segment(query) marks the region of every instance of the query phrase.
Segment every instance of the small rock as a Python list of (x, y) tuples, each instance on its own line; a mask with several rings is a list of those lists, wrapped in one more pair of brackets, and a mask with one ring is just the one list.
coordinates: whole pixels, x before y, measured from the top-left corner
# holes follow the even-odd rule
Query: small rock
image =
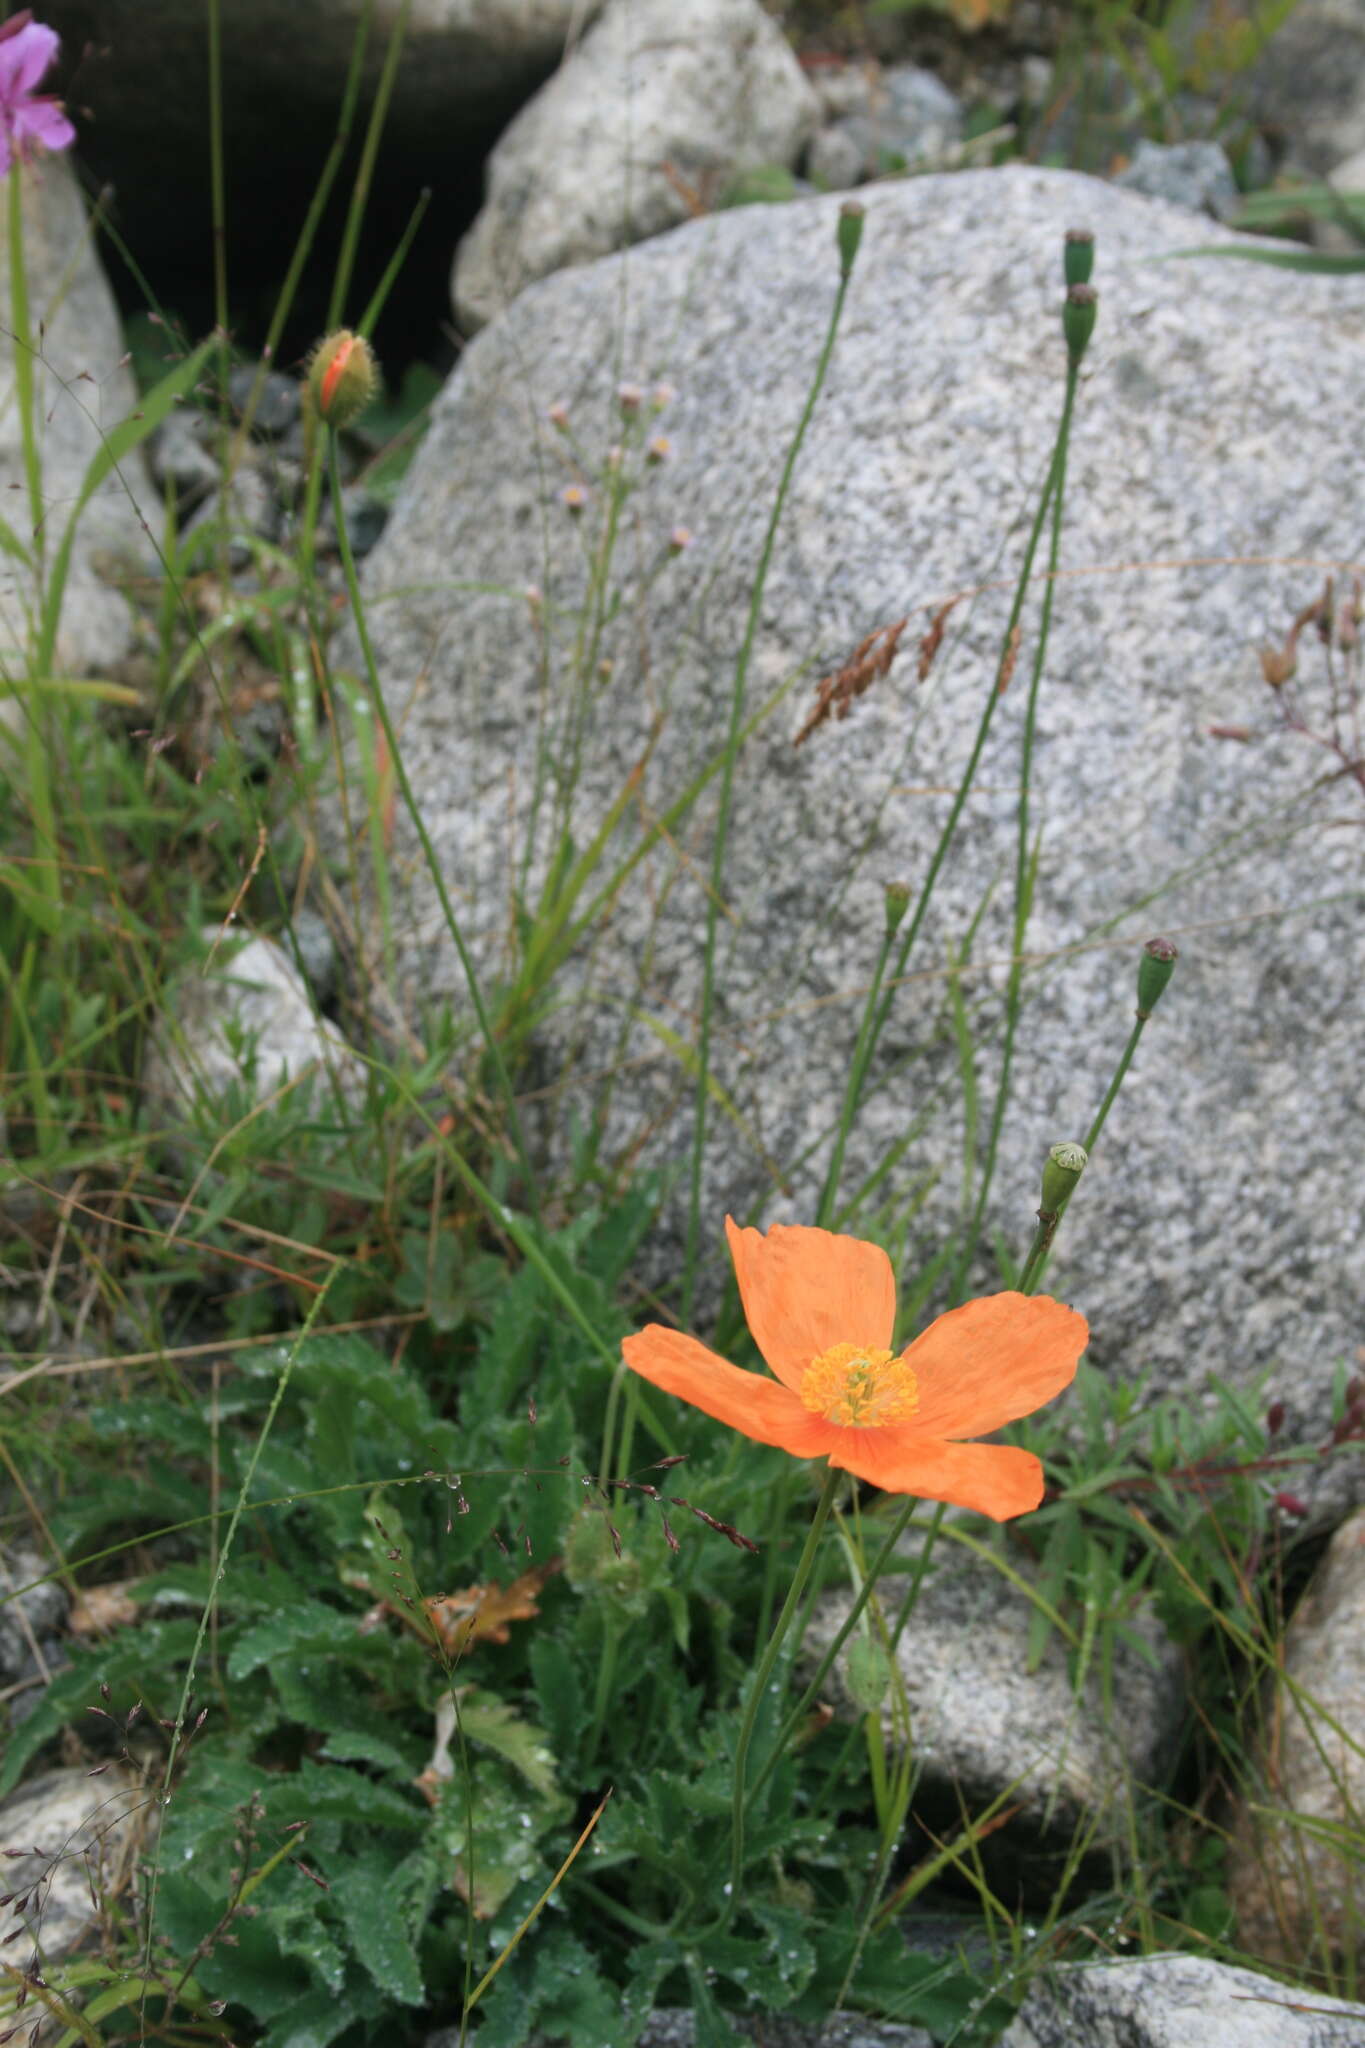
[(529, 282), (672, 228), (696, 209), (689, 188), (711, 200), (743, 170), (774, 166), (792, 168), (816, 124), (817, 104), (789, 46), (756, 0), (693, 0), (684, 10), (673, 0), (608, 0), (600, 16), (562, 68), (512, 122), (488, 158), (486, 203), (457, 253), (453, 290), (458, 317), (468, 333), (485, 324)]
[(1056, 1971), (1034, 1985), (1019, 2013), (1000, 2040), (999, 2048), (1360, 2048), (1365, 2008), (1314, 1992), (1309, 1996), (1254, 1972), (1183, 1953)]
[(1365, 11), (1353, 0), (1300, 0), (1269, 41), (1238, 90), (1253, 118), (1283, 138), (1291, 153), (1319, 177), (1333, 164), (1365, 147)]
[(173, 487), (182, 513), (190, 511), (218, 486), (220, 470), (214, 444), (218, 431), (213, 419), (196, 407), (183, 407), (172, 411), (148, 441), (149, 466), (155, 483), (163, 490), (168, 483)]
[(33, 1781), (0, 1806), (0, 1851), (19, 1849), (30, 1853), (4, 1858), (5, 1889), (14, 1891), (16, 1904), (0, 1909), (0, 1952), (22, 1967), (30, 1954), (18, 1930), (24, 1928), (44, 1967), (69, 1954), (96, 1921), (97, 1902), (112, 1899), (124, 1889), (153, 1804), (146, 1788), (128, 1770), (116, 1764), (94, 1779), (81, 1769), (55, 1771)]
[[(921, 2028), (890, 2022), (875, 2022), (859, 2016), (840, 2016), (827, 2021), (823, 2026), (803, 2023), (780, 2015), (746, 2016), (729, 2016), (738, 2034), (767, 2048), (933, 2048), (932, 2037)], [(638, 2048), (693, 2048), (697, 2038), (695, 2015), (688, 2009), (661, 2008), (652, 2013), (639, 2037)], [(444, 2029), (428, 2037), (424, 2048), (457, 2048), (458, 2029)], [(570, 2037), (539, 2032), (531, 2038), (527, 2048), (555, 2048)]]
[[(1151, 1650), (1152, 1664), (1121, 1641), (1115, 1645), (1108, 1702), (1100, 1669), (1093, 1666), (1079, 1702), (1074, 1695), (1065, 1640), (1053, 1632), (1036, 1671), (1028, 1670), (1032, 1605), (994, 1566), (941, 1535), (898, 1652), (922, 1774), (918, 1803), (931, 1821), (959, 1822), (962, 1809), (978, 1813), (1010, 1787), (1010, 1803), (1019, 1809), (1008, 1826), (981, 1842), (982, 1858), (1003, 1883), (1045, 1894), (1079, 1829), (1089, 1831), (1092, 1848), (1105, 1861), (1124, 1841), (1126, 1809), (1136, 1786), (1162, 1783), (1172, 1758), (1182, 1706), (1178, 1654), (1151, 1615), (1139, 1607), (1127, 1620)], [(834, 1595), (817, 1608), (806, 1642), (807, 1651), (822, 1652), (849, 1612), (849, 1598)], [(828, 1698), (848, 1709), (847, 1645), (826, 1681)], [(881, 1587), (884, 1611), (894, 1617), (909, 1582), (890, 1580)], [(889, 1738), (894, 1734), (889, 1700), (883, 1716)]]
[(845, 189), (868, 178), (942, 159), (961, 143), (964, 124), (964, 106), (933, 72), (908, 63), (877, 73), (864, 70), (843, 74), (846, 112), (814, 139), (807, 159), (811, 177), (829, 189)]
[[(318, 1020), (297, 970), (276, 941), (260, 937), (219, 943), (209, 972), (189, 970), (174, 983), (169, 1015), (158, 1023), (149, 1046), (142, 1079), (144, 1121), (173, 1130), (183, 1125), (195, 1101), (217, 1103), (233, 1087), (243, 1088), (251, 1101), (260, 1101), (302, 1075), (309, 1090), (327, 1091), (329, 1073), (349, 1099), (363, 1090), (364, 1068), (350, 1048)], [(220, 935), (211, 927), (202, 935), (206, 956)]]
[[(32, 1639), (41, 1639), (62, 1626), (67, 1612), (67, 1597), (58, 1582), (43, 1577), (51, 1569), (34, 1550), (16, 1549), (0, 1555), (0, 1599), (22, 1586), (29, 1589), (0, 1607), (0, 1685), (12, 1683), (27, 1675), (33, 1662)], [(43, 1578), (44, 1584), (32, 1583)]]
[(808, 176), (818, 188), (834, 191), (851, 189), (864, 181), (867, 174), (865, 150), (849, 124), (838, 123), (818, 131), (809, 148), (806, 163)]
[[(371, 551), (382, 536), (389, 517), (389, 506), (370, 492), (362, 483), (343, 487), (342, 499), (348, 537), (353, 555), (358, 561)], [(331, 506), (328, 502), (323, 511), (318, 526), (319, 544), (337, 548), (336, 526)]]
[[(43, 155), (20, 179), (30, 319), (38, 349), (34, 404), (49, 561), (104, 433), (136, 410), (136, 390), (124, 360), (123, 336), (112, 293), (99, 265), (79, 186), (70, 164), (61, 156)], [(157, 509), (140, 447), (127, 452), (118, 471), (87, 503), (77, 528), (57, 643), (57, 670), (79, 677), (102, 672), (124, 655), (133, 637), (132, 614), (125, 596), (97, 573), (99, 554), (142, 560), (146, 552), (144, 516), (156, 531)], [(0, 583), (0, 673), (24, 675), (34, 596), (17, 565), (7, 557)], [(0, 483), (5, 517), (26, 545), (33, 525), (26, 498), (18, 406), (10, 395), (0, 413)], [(7, 322), (0, 338), (0, 383), (13, 394), (13, 350)], [(0, 305), (9, 305), (8, 233), (0, 225)], [(15, 701), (0, 697), (0, 718), (8, 722), (3, 707)]]
[[(275, 371), (266, 371), (252, 416), (252, 430), (273, 438), (285, 434), (298, 421), (301, 411), (301, 387), (296, 379)], [(228, 376), (228, 398), (239, 418), (248, 404), (259, 372), (258, 364), (237, 365)]]
[(1132, 162), (1113, 179), (1121, 187), (1219, 218), (1236, 208), (1240, 196), (1228, 157), (1221, 145), (1207, 140), (1162, 145), (1145, 139), (1138, 143)]
[(1365, 1840), (1360, 1829), (1365, 1807), (1365, 1512), (1359, 1512), (1338, 1530), (1286, 1633), (1283, 1694), (1266, 1694), (1261, 1726), (1273, 1732), (1274, 1750), (1260, 1760), (1265, 1779), (1237, 1808), (1227, 1875), (1242, 1948), (1270, 1962), (1289, 1964), (1327, 1941), (1336, 1957), (1365, 1964)]
[[(239, 465), (227, 493), (228, 552), (230, 565), (235, 571), (247, 568), (254, 558), (254, 540), (276, 541), (280, 533), (280, 510), (275, 486), (263, 463), (248, 454)], [(202, 536), (200, 560), (212, 559), (214, 531), (223, 514), (219, 495), (216, 489), (200, 506), (185, 527), (182, 540), (187, 546)]]

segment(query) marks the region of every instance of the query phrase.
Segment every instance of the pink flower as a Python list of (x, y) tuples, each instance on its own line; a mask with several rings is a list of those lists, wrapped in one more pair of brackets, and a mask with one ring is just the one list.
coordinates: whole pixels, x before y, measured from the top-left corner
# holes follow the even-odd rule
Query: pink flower
[(55, 151), (71, 146), (76, 132), (56, 97), (36, 95), (35, 89), (57, 56), (60, 38), (53, 29), (34, 22), (28, 9), (0, 24), (0, 177), (7, 173), (15, 159), (30, 157), (36, 145)]

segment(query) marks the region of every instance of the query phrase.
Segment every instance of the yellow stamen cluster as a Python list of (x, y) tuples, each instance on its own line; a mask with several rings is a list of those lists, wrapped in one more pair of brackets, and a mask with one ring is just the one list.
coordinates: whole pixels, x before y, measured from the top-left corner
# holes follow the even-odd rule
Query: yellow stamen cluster
[(906, 1421), (919, 1407), (916, 1375), (904, 1358), (897, 1358), (889, 1351), (842, 1342), (816, 1357), (807, 1369), (800, 1389), (805, 1408), (840, 1426), (879, 1427)]

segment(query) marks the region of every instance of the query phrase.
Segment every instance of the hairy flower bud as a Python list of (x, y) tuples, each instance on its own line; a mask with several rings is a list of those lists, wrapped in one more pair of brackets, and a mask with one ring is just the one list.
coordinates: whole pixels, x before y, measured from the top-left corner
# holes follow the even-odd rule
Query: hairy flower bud
[(1068, 287), (1063, 308), (1063, 330), (1070, 364), (1074, 367), (1079, 365), (1091, 338), (1097, 317), (1098, 295), (1089, 284), (1076, 284)]
[(1137, 1015), (1145, 1020), (1151, 1013), (1170, 980), (1179, 950), (1171, 940), (1156, 936), (1145, 943), (1139, 964), (1137, 990)]
[(1067, 287), (1089, 284), (1094, 262), (1094, 235), (1088, 228), (1071, 228), (1065, 232), (1063, 254), (1065, 283)]
[(910, 904), (910, 889), (904, 882), (894, 882), (886, 885), (884, 895), (885, 922), (886, 936), (891, 937), (897, 931)]
[(865, 208), (858, 201), (850, 200), (840, 205), (837, 229), (837, 241), (842, 279), (847, 279), (851, 274), (857, 255), (862, 235), (865, 217)]
[(1043, 1169), (1042, 1182), (1041, 1212), (1049, 1217), (1055, 1215), (1069, 1198), (1088, 1162), (1088, 1154), (1080, 1143), (1062, 1142), (1051, 1147)]
[(375, 397), (378, 383), (377, 364), (366, 338), (344, 329), (325, 338), (315, 350), (309, 366), (306, 385), (307, 400), (316, 417), (329, 426), (338, 429), (350, 426)]

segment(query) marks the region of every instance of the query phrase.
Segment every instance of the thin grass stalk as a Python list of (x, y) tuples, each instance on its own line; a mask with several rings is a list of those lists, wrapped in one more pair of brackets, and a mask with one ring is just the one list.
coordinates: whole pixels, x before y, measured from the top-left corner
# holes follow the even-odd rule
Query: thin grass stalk
[(959, 1301), (980, 1235), (994, 1175), (1009, 1092), (1014, 1049), (1021, 1006), (1024, 946), (1032, 899), (1032, 861), (1029, 837), (1031, 784), (1038, 698), (1046, 659), (1058, 572), (1070, 432), (1080, 365), (1079, 359), (1071, 359), (1068, 366), (1062, 418), (1054, 460), (1054, 480), (1049, 555), (1023, 730), (1017, 822), (1013, 935), (1000, 1075), (976, 1200), (952, 1287), (952, 1303)]
[(401, 237), (377, 285), (358, 322), (356, 331), (367, 338), (371, 336), (389, 295), (406, 259), (432, 196), (431, 187), (424, 187), (420, 193)]
[[(338, 329), (350, 284), (359, 233), (370, 192), (373, 172), (411, 9), (411, 0), (403, 0), (387, 46), (351, 196), (327, 312), (326, 327), (328, 334)], [(322, 466), (315, 443), (306, 457), (307, 472), (299, 534), (299, 558), (304, 577), (310, 577), (322, 488)]]
[(369, 198), (375, 162), (382, 137), (411, 12), (412, 0), (403, 0), (387, 45), (354, 184), (333, 280), (326, 325), (329, 333), (340, 324), (352, 276), (359, 233)]
[(381, 683), (370, 637), (344, 511), (336, 429), (328, 428), (328, 456), (333, 510), (346, 585), (369, 686), (369, 696), (387, 743), (389, 759), (422, 849), (429, 873), (437, 893), (446, 927), (456, 948), (472, 1002), (503, 1101), (509, 1130), (525, 1186), (525, 1198), (535, 1219), (539, 1221), (539, 1196), (510, 1077), (484, 1003), (476, 970), (447, 889), (438, 858), (409, 777)]
[(845, 1475), (832, 1465), (827, 1471), (819, 1500), (781, 1612), (753, 1679), (736, 1743), (734, 1765), (730, 1883), (717, 1931), (728, 1926), (740, 1897), (744, 1864), (747, 1759), (760, 1709), (791, 1623), (801, 1603), (818, 1549), (819, 1541)]
[[(221, 21), (221, 0), (207, 0), (210, 183), (215, 317), (220, 405), (226, 408), (230, 363), (224, 147), (222, 112)], [(230, 448), (226, 411), (223, 410), (219, 440), (220, 472), (219, 497), (220, 520), (219, 567), (223, 582), (227, 583), (227, 541), (230, 486), (229, 460)]]
[(1031, 578), (1034, 559), (1056, 482), (1057, 454), (1069, 413), (1065, 410), (1030, 533), (1005, 630), (1000, 658), (992, 679), (971, 752), (896, 957), (890, 988), (882, 998), (860, 1058), (852, 1063), (830, 1163), (820, 1201), (820, 1213), (829, 1213), (835, 1205), (848, 1137), (857, 1115), (875, 1047), (890, 1014), (897, 984), (904, 975), (941, 870), (978, 769), (1003, 682), (1007, 681), (1015, 643), (1015, 634)]
[[(895, 941), (895, 930), (888, 921), (860, 1020), (853, 1056), (855, 1070), (864, 1057), (875, 1028), (875, 1019)], [(817, 1228), (832, 1228), (832, 1214), (837, 1196), (837, 1174), (832, 1177), (827, 1174), (814, 1221)], [(853, 1105), (850, 1096), (846, 1092), (835, 1134), (835, 1151), (840, 1163), (846, 1146)]]
[(277, 298), (260, 359), (233, 442), (230, 467), (237, 468), (250, 431), (269, 367), (273, 361), (324, 210), (345, 153), (357, 102), (364, 55), (373, 19), (375, 0), (366, 0), (353, 39), (336, 132), (319, 177)]
[(841, 263), (839, 284), (814, 376), (785, 460), (754, 579), (745, 632), (734, 675), (725, 749), (721, 759), (719, 805), (712, 854), (704, 947), (698, 1064), (681, 1321), (687, 1326), (694, 1287), (701, 1226), (701, 1188), (708, 1099), (716, 945), (736, 764), (743, 734), (748, 672), (779, 526), (804, 439), (827, 376), (853, 270), (852, 261)]
[[(10, 312), (22, 454), (30, 517), (36, 608), (41, 612), (43, 601), (44, 515), (41, 460), (36, 433), (33, 351), (24, 249), (21, 165), (15, 164), (10, 170), (8, 216)], [(61, 888), (48, 744), (50, 717), (45, 695), (32, 689), (24, 709), (25, 772), (37, 860), (33, 878), (40, 906), (37, 920), (49, 931), (54, 930), (60, 912)], [(45, 672), (40, 660), (37, 675)]]

